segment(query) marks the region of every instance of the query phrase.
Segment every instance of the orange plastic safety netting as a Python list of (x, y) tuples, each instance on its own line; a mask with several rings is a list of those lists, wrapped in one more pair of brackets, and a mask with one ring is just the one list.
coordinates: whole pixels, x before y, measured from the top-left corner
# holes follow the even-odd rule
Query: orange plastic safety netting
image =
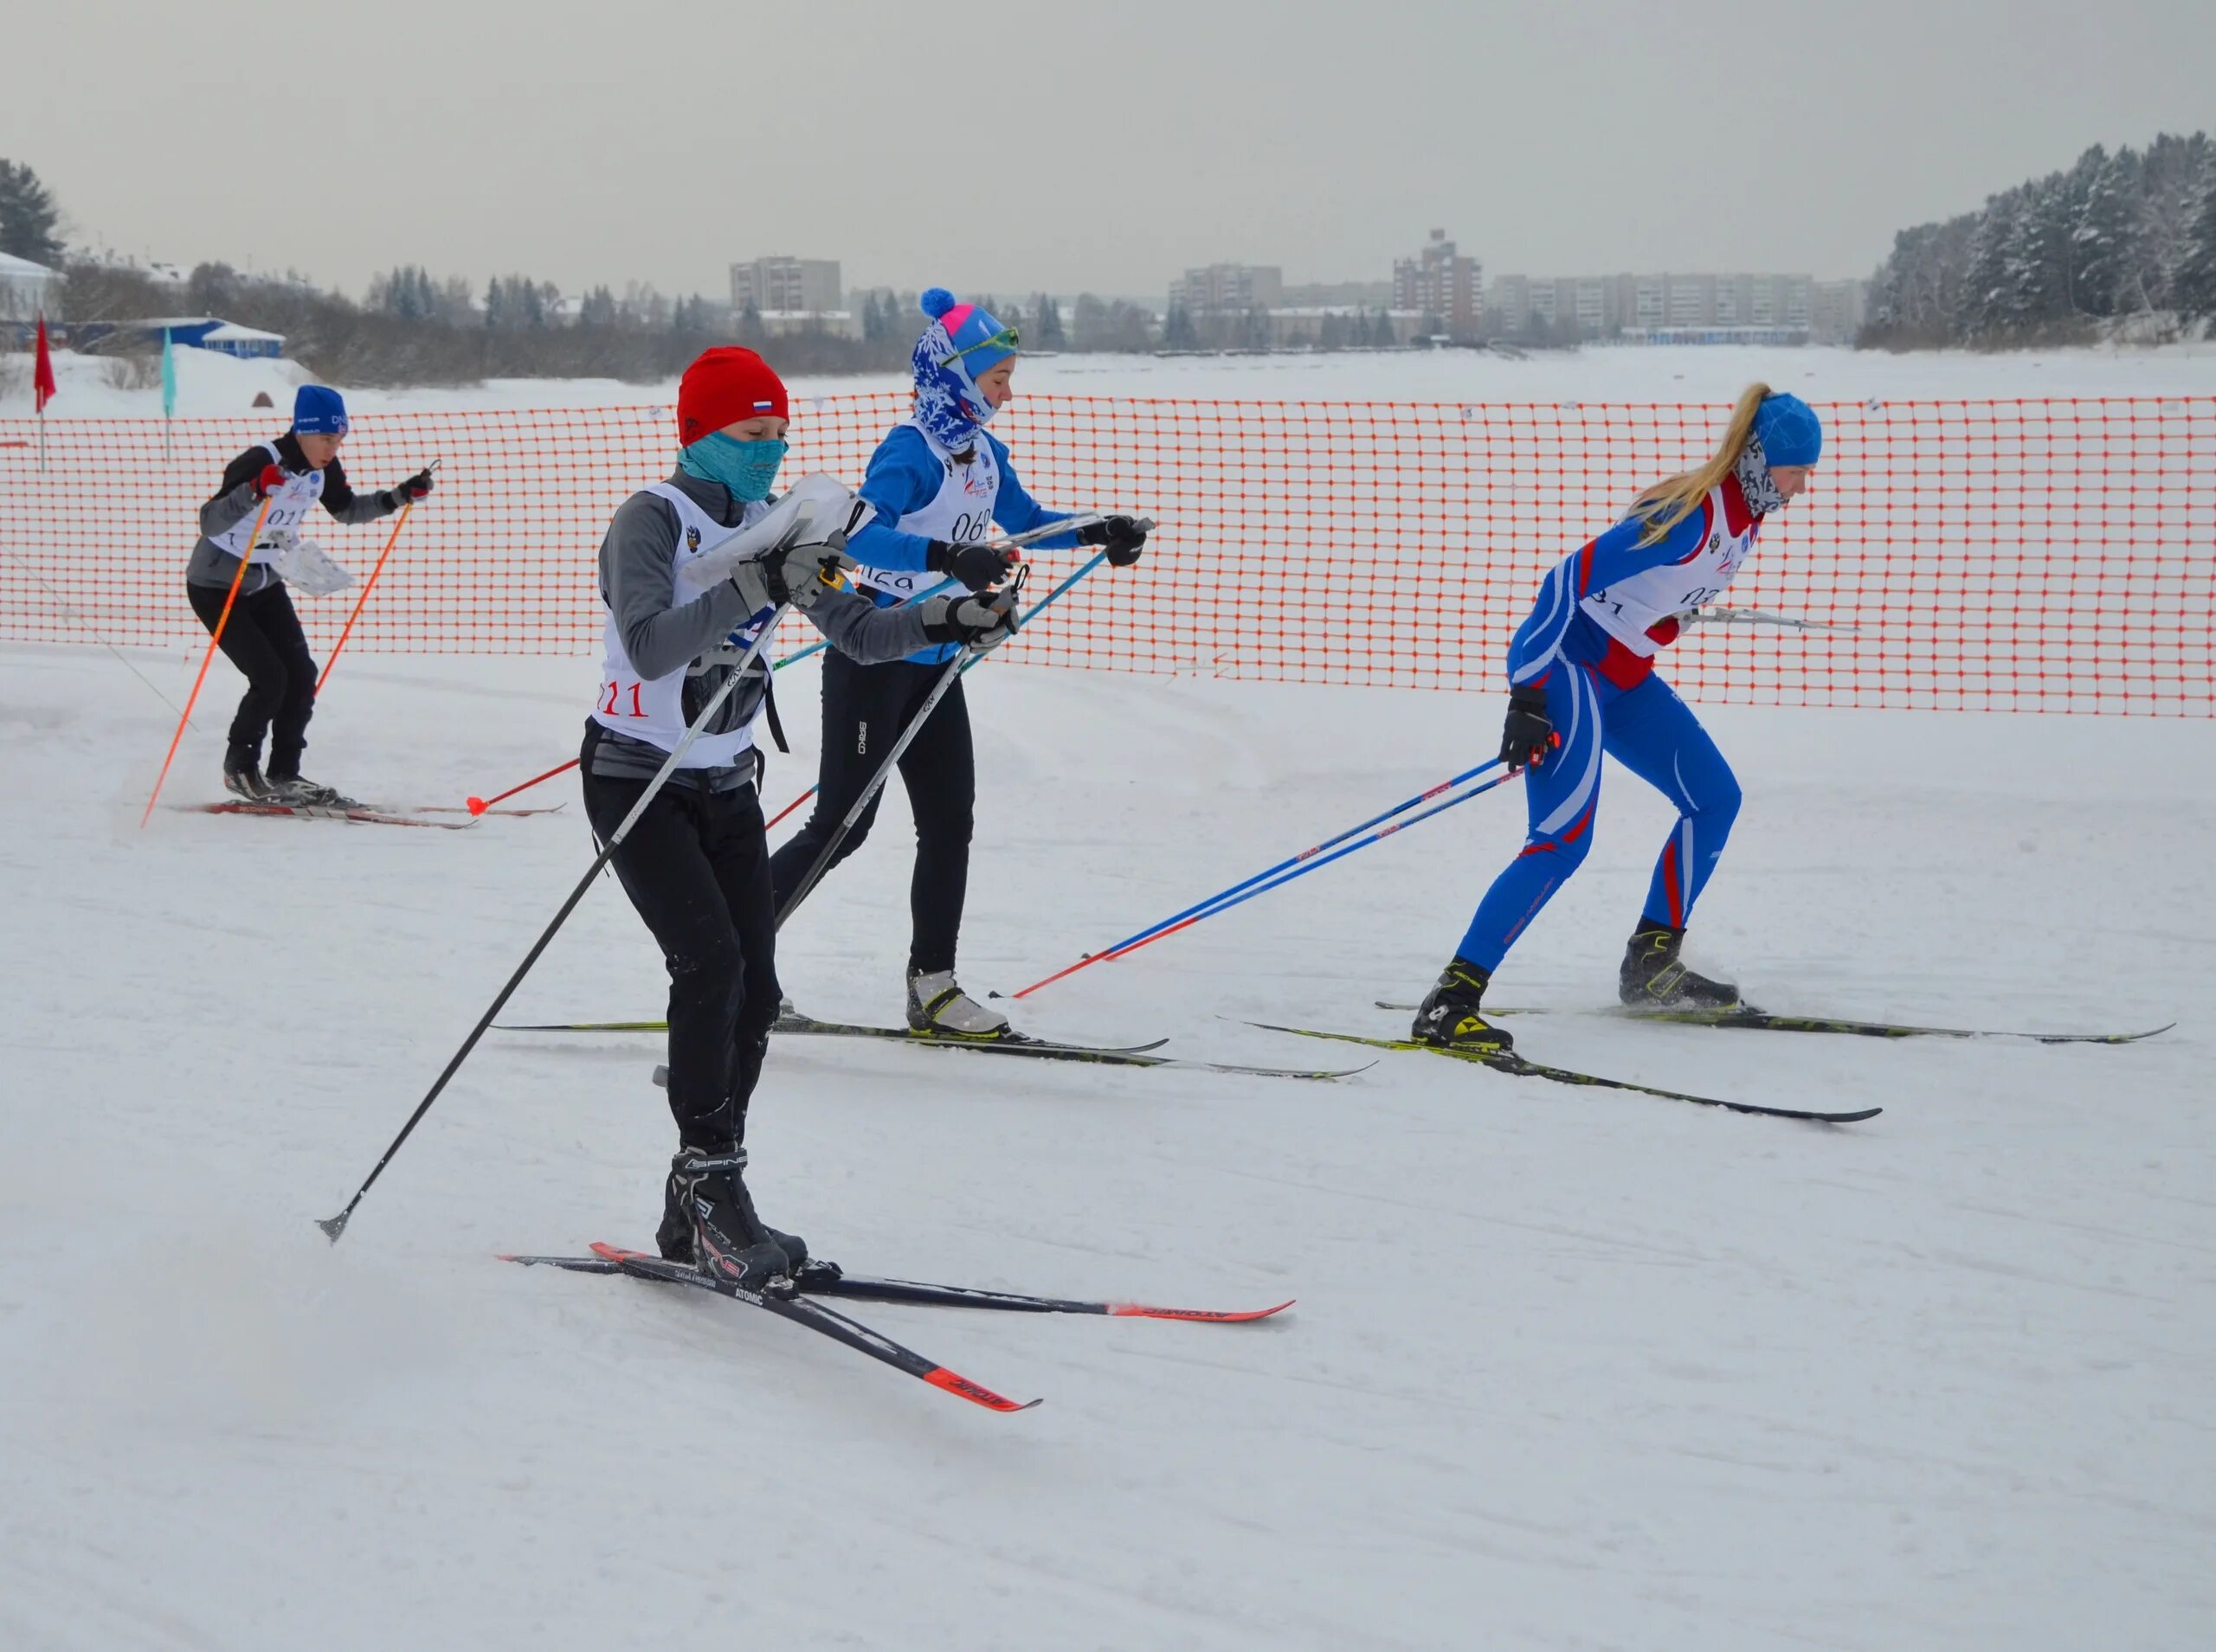
[[(1008, 648), (1031, 663), (1324, 684), (1497, 689), (1504, 652), (1547, 566), (1615, 520), (1637, 489), (1704, 457), (1728, 411), (1720, 406), (1293, 402), (1031, 395), (995, 422), (1029, 490), (1050, 505), (1143, 510), (1163, 524), (1137, 569), (1096, 572)], [(1822, 404), (1828, 445), (1813, 492), (1769, 523), (1727, 601), (1817, 628), (1701, 625), (1665, 656), (1665, 673), (1691, 698), (1744, 703), (2212, 715), (2212, 632), (2216, 630), (2216, 396)], [(348, 644), (348, 651), (589, 654), (600, 639), (594, 559), (609, 514), (626, 494), (671, 469), (673, 420), (665, 407), (379, 413), (358, 419), (342, 457), (357, 487), (380, 487), (438, 456), (438, 491), (412, 517)], [(43, 469), (35, 421), (0, 420), (0, 639), (172, 646), (202, 638), (181, 588), (198, 507), (233, 456), (282, 427), (280, 420), (48, 421)], [(819, 468), (858, 483), (875, 442), (905, 411), (905, 396), (881, 391), (796, 402), (788, 478)], [(322, 518), (312, 535), (359, 575), (367, 573), (391, 524), (345, 528)], [(327, 652), (353, 602), (353, 592), (300, 604), (312, 644)], [(1075, 568), (1079, 553), (1043, 553), (1042, 582)]]

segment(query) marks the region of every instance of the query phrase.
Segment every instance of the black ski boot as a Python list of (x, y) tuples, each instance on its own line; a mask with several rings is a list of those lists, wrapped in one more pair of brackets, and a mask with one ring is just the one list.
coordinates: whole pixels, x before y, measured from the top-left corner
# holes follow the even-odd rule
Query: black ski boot
[[(673, 1160), (665, 1190), (665, 1212), (656, 1235), (657, 1249), (664, 1259), (697, 1266), (692, 1206), (680, 1173), (690, 1154), (681, 1151)], [(796, 1271), (809, 1262), (809, 1251), (803, 1237), (759, 1224), (756, 1224), (783, 1255), (790, 1270)], [(831, 1263), (815, 1263), (817, 1270), (828, 1269), (834, 1277), (838, 1270)], [(656, 1068), (658, 1079), (667, 1069)]]
[(1489, 982), (1489, 973), (1457, 957), (1450, 963), (1417, 1010), (1409, 1036), (1415, 1041), (1430, 1045), (1478, 1053), (1507, 1052), (1513, 1042), (1507, 1032), (1485, 1020), (1480, 1013), (1482, 995)]
[(1736, 985), (1709, 979), (1687, 968), (1679, 961), (1684, 929), (1643, 922), (1630, 939), (1620, 973), (1619, 993), (1621, 1003), (1636, 1009), (1727, 1009), (1742, 1002)]
[(226, 790), (245, 800), (267, 803), (276, 800), (272, 787), (262, 774), (256, 754), (234, 749), (227, 751), (223, 765), (223, 781)]
[(306, 779), (297, 774), (283, 775), (272, 772), (265, 778), (274, 801), (293, 807), (314, 807), (339, 808), (361, 807), (358, 801), (328, 786)]
[(744, 1147), (732, 1143), (718, 1149), (681, 1148), (673, 1159), (667, 1188), (665, 1218), (656, 1242), (665, 1257), (686, 1262), (720, 1284), (758, 1292), (799, 1264), (759, 1219), (743, 1178), (748, 1158)]

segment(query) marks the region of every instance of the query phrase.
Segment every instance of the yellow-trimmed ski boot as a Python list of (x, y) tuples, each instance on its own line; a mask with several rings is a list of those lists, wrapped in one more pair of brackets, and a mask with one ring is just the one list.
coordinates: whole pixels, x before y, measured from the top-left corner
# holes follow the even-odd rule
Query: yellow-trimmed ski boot
[(1489, 983), (1489, 973), (1457, 957), (1448, 965), (1417, 1010), (1410, 1033), (1411, 1039), (1426, 1045), (1476, 1053), (1504, 1052), (1512, 1048), (1510, 1033), (1486, 1020), (1481, 1013), (1483, 993)]

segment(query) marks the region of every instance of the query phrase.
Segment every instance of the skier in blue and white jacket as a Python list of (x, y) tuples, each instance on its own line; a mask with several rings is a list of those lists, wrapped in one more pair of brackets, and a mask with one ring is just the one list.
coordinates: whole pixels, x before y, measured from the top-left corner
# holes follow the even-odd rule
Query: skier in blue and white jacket
[[(913, 351), (914, 410), (879, 443), (859, 492), (877, 515), (849, 543), (856, 588), (886, 607), (911, 602), (954, 581), (976, 592), (994, 588), (1011, 574), (1018, 554), (990, 547), (996, 532), (1023, 534), (1068, 517), (1042, 506), (1021, 485), (1006, 446), (984, 427), (1011, 399), (1019, 337), (983, 308), (933, 287), (920, 300), (929, 322)], [(931, 713), (898, 765), (914, 815), (918, 845), (911, 891), (912, 935), (907, 969), (907, 1017), (913, 1028), (982, 1038), (1005, 1036), (1007, 1018), (970, 1000), (955, 981), (956, 953), (965, 896), (975, 796), (974, 744), (962, 685), (957, 680)], [(930, 695), (957, 648), (946, 645), (885, 664), (860, 664), (835, 647), (824, 656), (822, 753), (815, 810), (797, 835), (777, 851), (771, 863), (780, 909), (800, 885), (892, 745)], [(1097, 543), (1117, 568), (1138, 561), (1147, 529), (1131, 516), (1116, 516), (1038, 543), (1044, 550)], [(875, 799), (838, 847), (834, 865), (865, 840), (880, 799)]]

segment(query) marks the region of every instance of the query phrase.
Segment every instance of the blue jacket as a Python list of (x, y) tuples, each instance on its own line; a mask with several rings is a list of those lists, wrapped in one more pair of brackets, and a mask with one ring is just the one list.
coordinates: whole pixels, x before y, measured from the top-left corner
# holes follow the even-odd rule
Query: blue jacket
[[(927, 569), (930, 539), (893, 526), (902, 517), (931, 503), (945, 480), (945, 470), (919, 429), (905, 423), (892, 429), (874, 451), (858, 494), (875, 508), (874, 519), (849, 541), (848, 550), (861, 564), (892, 569), (922, 571)], [(1072, 513), (1045, 509), (1024, 489), (1009, 460), (1008, 448), (989, 432), (979, 429), (978, 439), (989, 444), (999, 469), (1000, 480), (993, 514), (995, 524), (1006, 532), (1018, 535), (1068, 517)], [(952, 658), (957, 646), (948, 643), (906, 657), (917, 664), (938, 664)], [(1079, 543), (1074, 532), (1039, 541), (1039, 549), (1066, 549)], [(879, 593), (879, 606), (891, 606), (900, 599)]]
[(1580, 606), (1585, 595), (1639, 573), (1683, 561), (1700, 550), (1709, 525), (1706, 513), (1697, 507), (1653, 543), (1641, 543), (1652, 524), (1636, 511), (1558, 562), (1542, 582), (1534, 610), (1517, 632), (1508, 652), (1507, 673), (1511, 685), (1543, 680), (1548, 663), (1558, 655), (1578, 664), (1599, 665), (1609, 655), (1614, 640)]

